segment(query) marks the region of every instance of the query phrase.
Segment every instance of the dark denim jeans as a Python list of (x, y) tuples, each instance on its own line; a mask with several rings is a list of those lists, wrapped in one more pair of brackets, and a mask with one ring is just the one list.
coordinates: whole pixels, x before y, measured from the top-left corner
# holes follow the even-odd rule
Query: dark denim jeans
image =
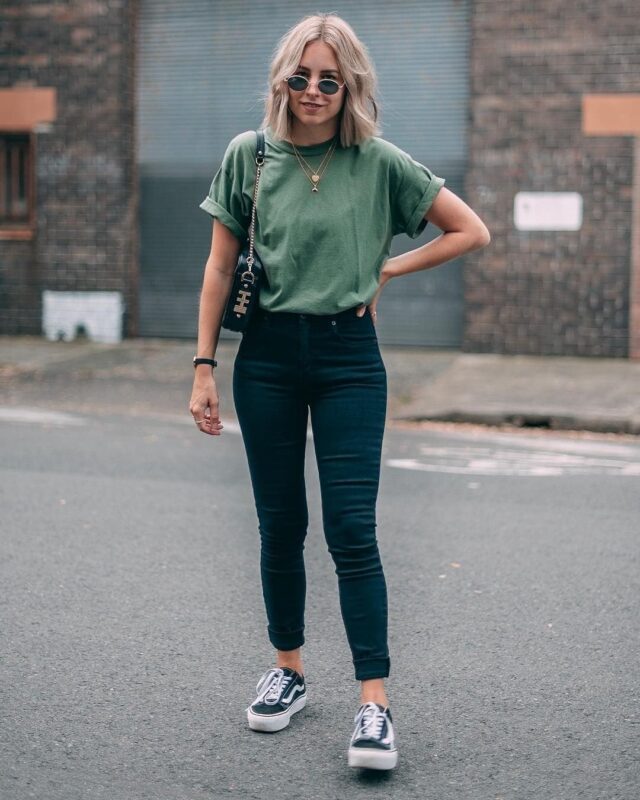
[(390, 666), (387, 633), (388, 606), (386, 585), (376, 537), (376, 507), (387, 400), (387, 376), (378, 345), (376, 331), (369, 310), (359, 319), (354, 308), (328, 316), (257, 310), (239, 346), (234, 366), (233, 395), (249, 466), (261, 540), (261, 577), (269, 640), (277, 649), (290, 650), (303, 645), (306, 580), (303, 552), (308, 523), (304, 468), (309, 410), (321, 490), (324, 533), (338, 579), (340, 605), (357, 680), (389, 676)]

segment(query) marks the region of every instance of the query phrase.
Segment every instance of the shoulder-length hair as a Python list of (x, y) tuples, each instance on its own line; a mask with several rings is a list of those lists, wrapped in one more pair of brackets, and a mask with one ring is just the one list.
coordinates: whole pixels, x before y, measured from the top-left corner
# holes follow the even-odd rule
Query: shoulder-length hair
[(274, 51), (269, 72), (269, 89), (265, 98), (265, 113), (261, 127), (270, 126), (275, 137), (280, 139), (291, 138), (291, 113), (288, 106), (289, 96), (285, 79), (295, 73), (307, 43), (318, 40), (326, 43), (332, 47), (345, 85), (344, 101), (340, 112), (339, 140), (342, 147), (358, 144), (368, 137), (382, 134), (378, 124), (378, 106), (374, 96), (377, 89), (377, 76), (367, 49), (347, 22), (335, 14), (314, 14), (305, 17), (281, 37)]

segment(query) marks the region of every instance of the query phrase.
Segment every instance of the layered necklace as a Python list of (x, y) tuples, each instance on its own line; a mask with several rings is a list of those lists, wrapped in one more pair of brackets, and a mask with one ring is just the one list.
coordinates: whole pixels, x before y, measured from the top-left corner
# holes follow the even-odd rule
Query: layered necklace
[(337, 144), (337, 137), (335, 137), (330, 147), (319, 166), (316, 169), (303, 158), (292, 141), (291, 143), (300, 166), (312, 186), (311, 192), (318, 192), (318, 185), (330, 161)]

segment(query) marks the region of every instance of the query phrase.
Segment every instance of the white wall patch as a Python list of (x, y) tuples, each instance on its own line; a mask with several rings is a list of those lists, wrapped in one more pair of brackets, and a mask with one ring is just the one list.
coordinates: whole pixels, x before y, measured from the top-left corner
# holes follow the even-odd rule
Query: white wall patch
[(54, 341), (61, 340), (70, 341), (80, 334), (84, 334), (92, 341), (104, 343), (119, 343), (122, 339), (122, 320), (124, 309), (122, 294), (118, 292), (101, 291), (91, 292), (68, 292), (44, 290), (43, 295), (43, 331), (47, 339)]
[(514, 223), (517, 230), (562, 230), (577, 231), (582, 227), (583, 208), (582, 195), (575, 192), (518, 192), (514, 199)]

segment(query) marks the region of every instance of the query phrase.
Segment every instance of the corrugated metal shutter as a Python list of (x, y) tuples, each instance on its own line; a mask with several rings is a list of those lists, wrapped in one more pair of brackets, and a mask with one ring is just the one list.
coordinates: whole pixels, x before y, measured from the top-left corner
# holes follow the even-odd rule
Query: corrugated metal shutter
[[(209, 0), (140, 0), (138, 79), (141, 254), (140, 329), (143, 336), (196, 337), (198, 295), (210, 242), (211, 221), (198, 207), (230, 139), (239, 132), (257, 126), (261, 119), (269, 62), (278, 39), (299, 17), (318, 11), (314, 3), (254, 3), (243, 0), (216, 3)], [(379, 75), (383, 135), (444, 178), (451, 189), (462, 196), (467, 151), (468, 63), (470, 0), (432, 0), (428, 2), (349, 2), (334, 3), (330, 8), (347, 20), (367, 45)], [(452, 263), (403, 277), (386, 285), (379, 306), (379, 338), (384, 343), (456, 347), (460, 343), (463, 311), (460, 262)], [(403, 236), (395, 238), (392, 255), (420, 246), (440, 232), (429, 225), (425, 234), (415, 241)], [(238, 336), (222, 330), (222, 337)]]

